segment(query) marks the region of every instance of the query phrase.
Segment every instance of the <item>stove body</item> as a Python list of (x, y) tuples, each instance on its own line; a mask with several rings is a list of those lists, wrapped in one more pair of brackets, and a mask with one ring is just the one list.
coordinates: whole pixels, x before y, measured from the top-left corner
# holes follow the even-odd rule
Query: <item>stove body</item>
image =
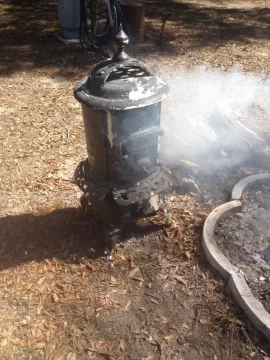
[(100, 217), (109, 228), (109, 233), (115, 233), (115, 229), (119, 229), (126, 222), (142, 216), (146, 216), (159, 209), (159, 195), (165, 192), (170, 185), (169, 173), (158, 159), (158, 145), (159, 137), (162, 133), (160, 127), (160, 118), (161, 102), (166, 96), (168, 92), (168, 86), (151, 72), (144, 64), (134, 59), (130, 59), (124, 50), (124, 46), (127, 41), (126, 35), (121, 30), (117, 37), (119, 49), (113, 58), (99, 63), (93, 70), (90, 76), (83, 79), (76, 87), (74, 91), (75, 98), (81, 103), (83, 117), (88, 158), (79, 164), (75, 173), (75, 181), (84, 194), (81, 201), (84, 208), (88, 203), (95, 208)]

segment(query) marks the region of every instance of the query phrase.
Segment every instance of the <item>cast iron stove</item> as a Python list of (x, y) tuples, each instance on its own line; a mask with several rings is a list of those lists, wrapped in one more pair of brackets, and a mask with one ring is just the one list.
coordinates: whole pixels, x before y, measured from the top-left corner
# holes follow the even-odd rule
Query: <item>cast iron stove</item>
[(81, 199), (81, 204), (84, 212), (88, 205), (94, 208), (107, 228), (106, 244), (109, 255), (114, 248), (121, 230), (125, 224), (141, 217), (148, 216), (160, 209), (162, 196), (170, 186), (170, 171), (158, 160), (158, 145), (159, 137), (162, 133), (160, 126), (160, 118), (161, 102), (168, 94), (168, 85), (156, 76), (141, 62), (128, 56), (124, 50), (124, 46), (128, 43), (128, 39), (122, 28), (116, 38), (118, 49), (113, 58), (101, 62), (92, 71), (90, 76), (83, 79), (76, 87), (74, 91), (74, 96), (82, 105), (82, 109), (84, 124), (88, 158), (80, 163), (75, 172), (75, 182), (84, 193)]

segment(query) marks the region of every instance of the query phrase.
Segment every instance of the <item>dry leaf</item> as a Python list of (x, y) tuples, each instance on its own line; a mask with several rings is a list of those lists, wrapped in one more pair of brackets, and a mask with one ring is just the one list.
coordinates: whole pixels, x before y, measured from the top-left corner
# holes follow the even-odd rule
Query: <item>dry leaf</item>
[(191, 256), (189, 251), (185, 251), (185, 254), (188, 259), (189, 261), (191, 257)]
[(66, 358), (66, 360), (76, 360), (77, 358), (75, 353), (69, 353)]
[(243, 323), (240, 319), (236, 317), (231, 317), (233, 318), (229, 318), (229, 322), (235, 323), (236, 324), (243, 325)]
[(5, 339), (1, 340), (0, 345), (1, 348), (4, 348), (8, 343), (7, 338), (3, 338)]
[(56, 285), (58, 288), (64, 291), (65, 287), (66, 286), (62, 284), (58, 282), (57, 281)]
[(128, 301), (127, 305), (125, 306), (125, 310), (126, 312), (128, 308), (131, 303), (131, 301)]
[(176, 238), (179, 234), (179, 229), (177, 228), (174, 232), (173, 238)]
[(118, 279), (115, 279), (112, 275), (109, 283), (109, 284), (112, 288), (113, 287), (121, 285), (121, 283), (116, 280)]
[(115, 300), (111, 298), (109, 300), (112, 304), (116, 305), (120, 305), (119, 301)]
[(201, 211), (199, 212), (198, 212), (195, 214), (201, 217), (207, 217), (208, 215), (208, 213), (206, 212)]
[(169, 341), (174, 341), (172, 340), (176, 339), (177, 335), (176, 334), (172, 334), (172, 335), (165, 336), (164, 339), (164, 340)]
[(156, 304), (160, 304), (159, 303), (156, 299), (150, 298), (150, 301)]
[(48, 330), (45, 335), (47, 343), (51, 338), (51, 332), (52, 331)]
[(36, 310), (36, 314), (39, 315), (40, 315), (43, 309), (43, 307), (44, 306), (40, 305), (38, 306), (37, 306)]
[(118, 360), (125, 360), (125, 359), (124, 355), (120, 355), (117, 359)]
[(45, 348), (46, 344), (45, 342), (39, 342), (35, 344), (35, 348), (37, 349), (41, 349)]
[(85, 315), (88, 321), (93, 314), (94, 314), (95, 310), (96, 309), (91, 306), (87, 307), (86, 312), (85, 310)]
[[(89, 352), (91, 352), (100, 356), (104, 358), (104, 359), (106, 358), (108, 360), (116, 360), (116, 356), (113, 354), (109, 352), (94, 350), (96, 349), (87, 348), (89, 349), (85, 349)], [(66, 360), (73, 360), (74, 359), (73, 358), (69, 359)], [(75, 357), (74, 360), (76, 360), (76, 359)]]
[(125, 345), (124, 340), (120, 339), (119, 346), (121, 351), (124, 351), (125, 347)]
[(183, 323), (182, 325), (185, 329), (189, 329), (189, 326), (187, 324)]
[(21, 343), (21, 339), (19, 338), (13, 338), (11, 341), (11, 343), (15, 345), (19, 345)]
[(180, 282), (185, 285), (187, 285), (187, 280), (183, 279), (185, 278), (179, 275), (173, 275), (173, 279), (174, 279)]
[(163, 229), (164, 236), (165, 235), (168, 239), (170, 236), (170, 235), (166, 229)]
[(55, 292), (53, 295), (52, 293), (52, 298), (54, 302), (58, 302), (59, 300), (59, 298)]
[(164, 324), (168, 323), (168, 320), (164, 317), (162, 316), (160, 319), (160, 323)]
[(140, 271), (139, 267), (136, 267), (130, 271), (129, 276), (130, 277), (132, 278), (138, 271)]
[(34, 337), (36, 341), (40, 341), (43, 340), (43, 333), (38, 327), (33, 333), (32, 331), (33, 337)]
[(37, 285), (42, 285), (44, 282), (46, 278), (44, 277), (43, 277), (38, 280)]
[(133, 276), (133, 277), (130, 278), (132, 279), (140, 282), (144, 282), (144, 279), (142, 278), (137, 277)]

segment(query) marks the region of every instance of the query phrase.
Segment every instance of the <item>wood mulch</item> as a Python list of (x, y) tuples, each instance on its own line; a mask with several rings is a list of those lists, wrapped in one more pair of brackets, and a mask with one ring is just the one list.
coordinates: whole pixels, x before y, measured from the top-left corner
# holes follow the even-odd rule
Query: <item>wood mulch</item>
[[(173, 221), (169, 227), (161, 216), (140, 221), (136, 229), (126, 233), (127, 242), (124, 247), (119, 246), (115, 258), (115, 272), (110, 272), (103, 254), (102, 225), (92, 212), (82, 219), (78, 206), (80, 192), (71, 181), (74, 169), (80, 160), (86, 157), (84, 134), (80, 107), (74, 99), (72, 88), (102, 58), (96, 53), (84, 53), (79, 45), (63, 46), (54, 37), (52, 33), (58, 29), (57, 5), (54, 0), (5, 0), (1, 2), (0, 57), (1, 93), (0, 114), (0, 172), (0, 268), (0, 359), (13, 359), (79, 360), (88, 359), (132, 360), (241, 359), (269, 359), (264, 341), (252, 328), (230, 297), (224, 290), (224, 283), (207, 265), (199, 243), (203, 222), (208, 213), (225, 199), (206, 183), (200, 196), (190, 193), (171, 193), (168, 198), (173, 208)], [(226, 70), (234, 64), (240, 64), (246, 70), (269, 74), (270, 45), (268, 39), (269, 1), (184, 1), (146, 1), (146, 43), (135, 48), (130, 46), (131, 54), (157, 67), (194, 67), (205, 64)], [(163, 44), (158, 43), (161, 22), (160, 17), (163, 12), (171, 12), (165, 31)]]

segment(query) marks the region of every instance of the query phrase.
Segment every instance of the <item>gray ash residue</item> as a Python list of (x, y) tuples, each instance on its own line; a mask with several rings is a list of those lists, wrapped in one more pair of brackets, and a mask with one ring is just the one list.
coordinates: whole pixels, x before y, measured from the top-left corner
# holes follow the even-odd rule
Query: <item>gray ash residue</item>
[(216, 227), (216, 241), (223, 252), (231, 261), (235, 265), (244, 273), (255, 296), (261, 301), (268, 312), (270, 312), (270, 186), (252, 186), (244, 193), (242, 201), (243, 205), (242, 213), (236, 215), (225, 219)]

